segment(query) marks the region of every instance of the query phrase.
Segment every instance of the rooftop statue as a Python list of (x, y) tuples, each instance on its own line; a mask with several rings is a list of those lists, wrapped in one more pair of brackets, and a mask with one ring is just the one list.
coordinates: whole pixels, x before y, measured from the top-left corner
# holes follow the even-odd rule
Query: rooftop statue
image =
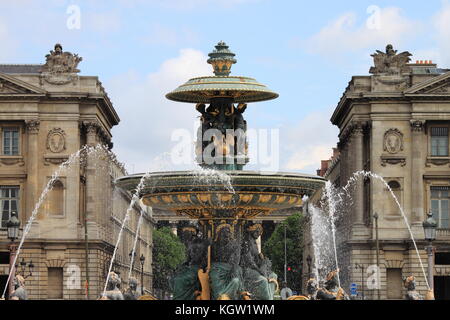
[(374, 61), (374, 67), (370, 67), (369, 73), (376, 74), (386, 74), (390, 75), (399, 74), (409, 71), (409, 67), (407, 65), (410, 60), (410, 56), (413, 55), (407, 51), (397, 54), (397, 50), (394, 50), (392, 45), (388, 44), (386, 47), (386, 52), (376, 50), (376, 53), (372, 54)]
[(49, 54), (46, 55), (46, 62), (41, 71), (47, 72), (58, 73), (77, 73), (81, 71), (77, 69), (78, 63), (82, 61), (82, 57), (80, 57), (76, 54), (73, 54), (69, 52), (64, 52), (62, 48), (61, 44), (57, 43), (54, 47), (54, 50), (51, 50)]

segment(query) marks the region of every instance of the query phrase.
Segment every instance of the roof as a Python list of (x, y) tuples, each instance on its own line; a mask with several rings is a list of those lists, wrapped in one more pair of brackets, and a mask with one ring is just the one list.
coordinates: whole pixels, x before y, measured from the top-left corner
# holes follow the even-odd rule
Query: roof
[(43, 65), (39, 64), (0, 64), (0, 73), (13, 74), (39, 74)]

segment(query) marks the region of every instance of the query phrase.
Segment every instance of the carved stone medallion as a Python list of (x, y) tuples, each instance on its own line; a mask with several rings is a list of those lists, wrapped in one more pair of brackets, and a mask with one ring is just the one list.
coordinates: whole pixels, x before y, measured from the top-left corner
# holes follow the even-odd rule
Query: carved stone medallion
[(390, 129), (384, 133), (384, 141), (383, 145), (384, 147), (384, 151), (386, 151), (391, 154), (395, 154), (401, 151), (403, 151), (403, 134), (397, 129)]
[(65, 140), (65, 132), (60, 128), (55, 128), (51, 130), (50, 130), (47, 137), (47, 144), (46, 142), (47, 149), (54, 153), (59, 153), (66, 149)]

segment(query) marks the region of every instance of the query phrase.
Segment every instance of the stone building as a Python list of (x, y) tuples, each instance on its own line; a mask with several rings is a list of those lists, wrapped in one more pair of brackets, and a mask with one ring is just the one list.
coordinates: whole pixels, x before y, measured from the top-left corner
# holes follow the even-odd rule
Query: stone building
[[(6, 234), (6, 224), (12, 212), (17, 210), (22, 229), (27, 223), (44, 188), (57, 168), (74, 153), (85, 145), (95, 146), (99, 144), (112, 148), (110, 129), (119, 123), (119, 118), (97, 76), (79, 76), (77, 66), (81, 59), (78, 55), (63, 51), (59, 44), (46, 57), (46, 64), (26, 65), (0, 65), (0, 189), (1, 200), (0, 259), (0, 286), (2, 291), (9, 272), (9, 241)], [(131, 200), (130, 195), (115, 189), (113, 185), (114, 179), (125, 174), (123, 167), (116, 161), (108, 159), (106, 150), (86, 157), (84, 162), (75, 160), (68, 168), (61, 171), (36, 216), (17, 262), (34, 262), (33, 274), (25, 280), (30, 299), (84, 299), (86, 290), (85, 281), (89, 279), (89, 299), (96, 299), (103, 289), (109, 264), (123, 217)], [(139, 205), (133, 206), (118, 252), (114, 269), (120, 272), (126, 286), (129, 257), (139, 216), (144, 214), (137, 246), (139, 257), (142, 253), (146, 257), (144, 269), (146, 288), (151, 288), (151, 236), (153, 221), (150, 213)], [(139, 261), (135, 266), (134, 276), (140, 272)]]
[[(431, 211), (438, 224), (434, 271), (434, 286), (436, 299), (450, 299), (450, 227), (449, 223), (450, 159), (449, 139), (450, 117), (450, 70), (440, 68), (430, 61), (420, 61), (409, 63), (411, 54), (407, 52), (399, 53), (388, 44), (385, 52), (378, 51), (373, 55), (374, 65), (370, 70), (371, 75), (352, 77), (331, 118), (331, 122), (340, 128), (338, 144), (331, 160), (323, 162), (319, 171), (336, 186), (344, 186), (355, 171), (363, 170), (370, 171), (383, 177), (398, 199), (405, 212), (418, 246), (425, 269), (427, 273), (427, 258), (422, 223), (426, 218), (426, 213)], [(366, 267), (376, 264), (376, 235), (374, 213), (378, 214), (380, 277), (380, 299), (398, 299), (404, 297), (402, 278), (412, 274), (416, 277), (418, 288), (423, 295), (426, 289), (425, 279), (402, 215), (388, 188), (374, 178), (357, 179), (353, 195), (353, 203), (337, 227), (340, 238), (340, 261), (344, 282), (343, 287), (347, 290), (351, 282), (358, 284), (360, 293), (363, 281), (366, 298), (377, 298), (378, 291), (366, 286), (367, 273), (362, 280), (361, 268), (355, 268), (356, 264)]]

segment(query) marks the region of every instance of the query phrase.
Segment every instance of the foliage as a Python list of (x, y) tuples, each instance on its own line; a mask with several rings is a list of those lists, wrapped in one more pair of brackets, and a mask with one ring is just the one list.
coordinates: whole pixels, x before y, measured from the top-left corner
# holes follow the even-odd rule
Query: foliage
[(284, 232), (286, 226), (286, 257), (288, 270), (287, 273), (287, 283), (290, 288), (296, 291), (300, 292), (302, 287), (302, 281), (301, 272), (303, 256), (303, 224), (304, 226), (303, 216), (299, 213), (295, 213), (289, 217), (282, 223), (277, 226), (269, 239), (264, 245), (263, 252), (272, 262), (272, 267), (274, 272), (277, 273), (280, 285), (284, 278), (285, 250)]
[(168, 226), (153, 230), (153, 287), (165, 292), (170, 291), (169, 280), (171, 276), (179, 265), (185, 261), (185, 246), (171, 230)]

